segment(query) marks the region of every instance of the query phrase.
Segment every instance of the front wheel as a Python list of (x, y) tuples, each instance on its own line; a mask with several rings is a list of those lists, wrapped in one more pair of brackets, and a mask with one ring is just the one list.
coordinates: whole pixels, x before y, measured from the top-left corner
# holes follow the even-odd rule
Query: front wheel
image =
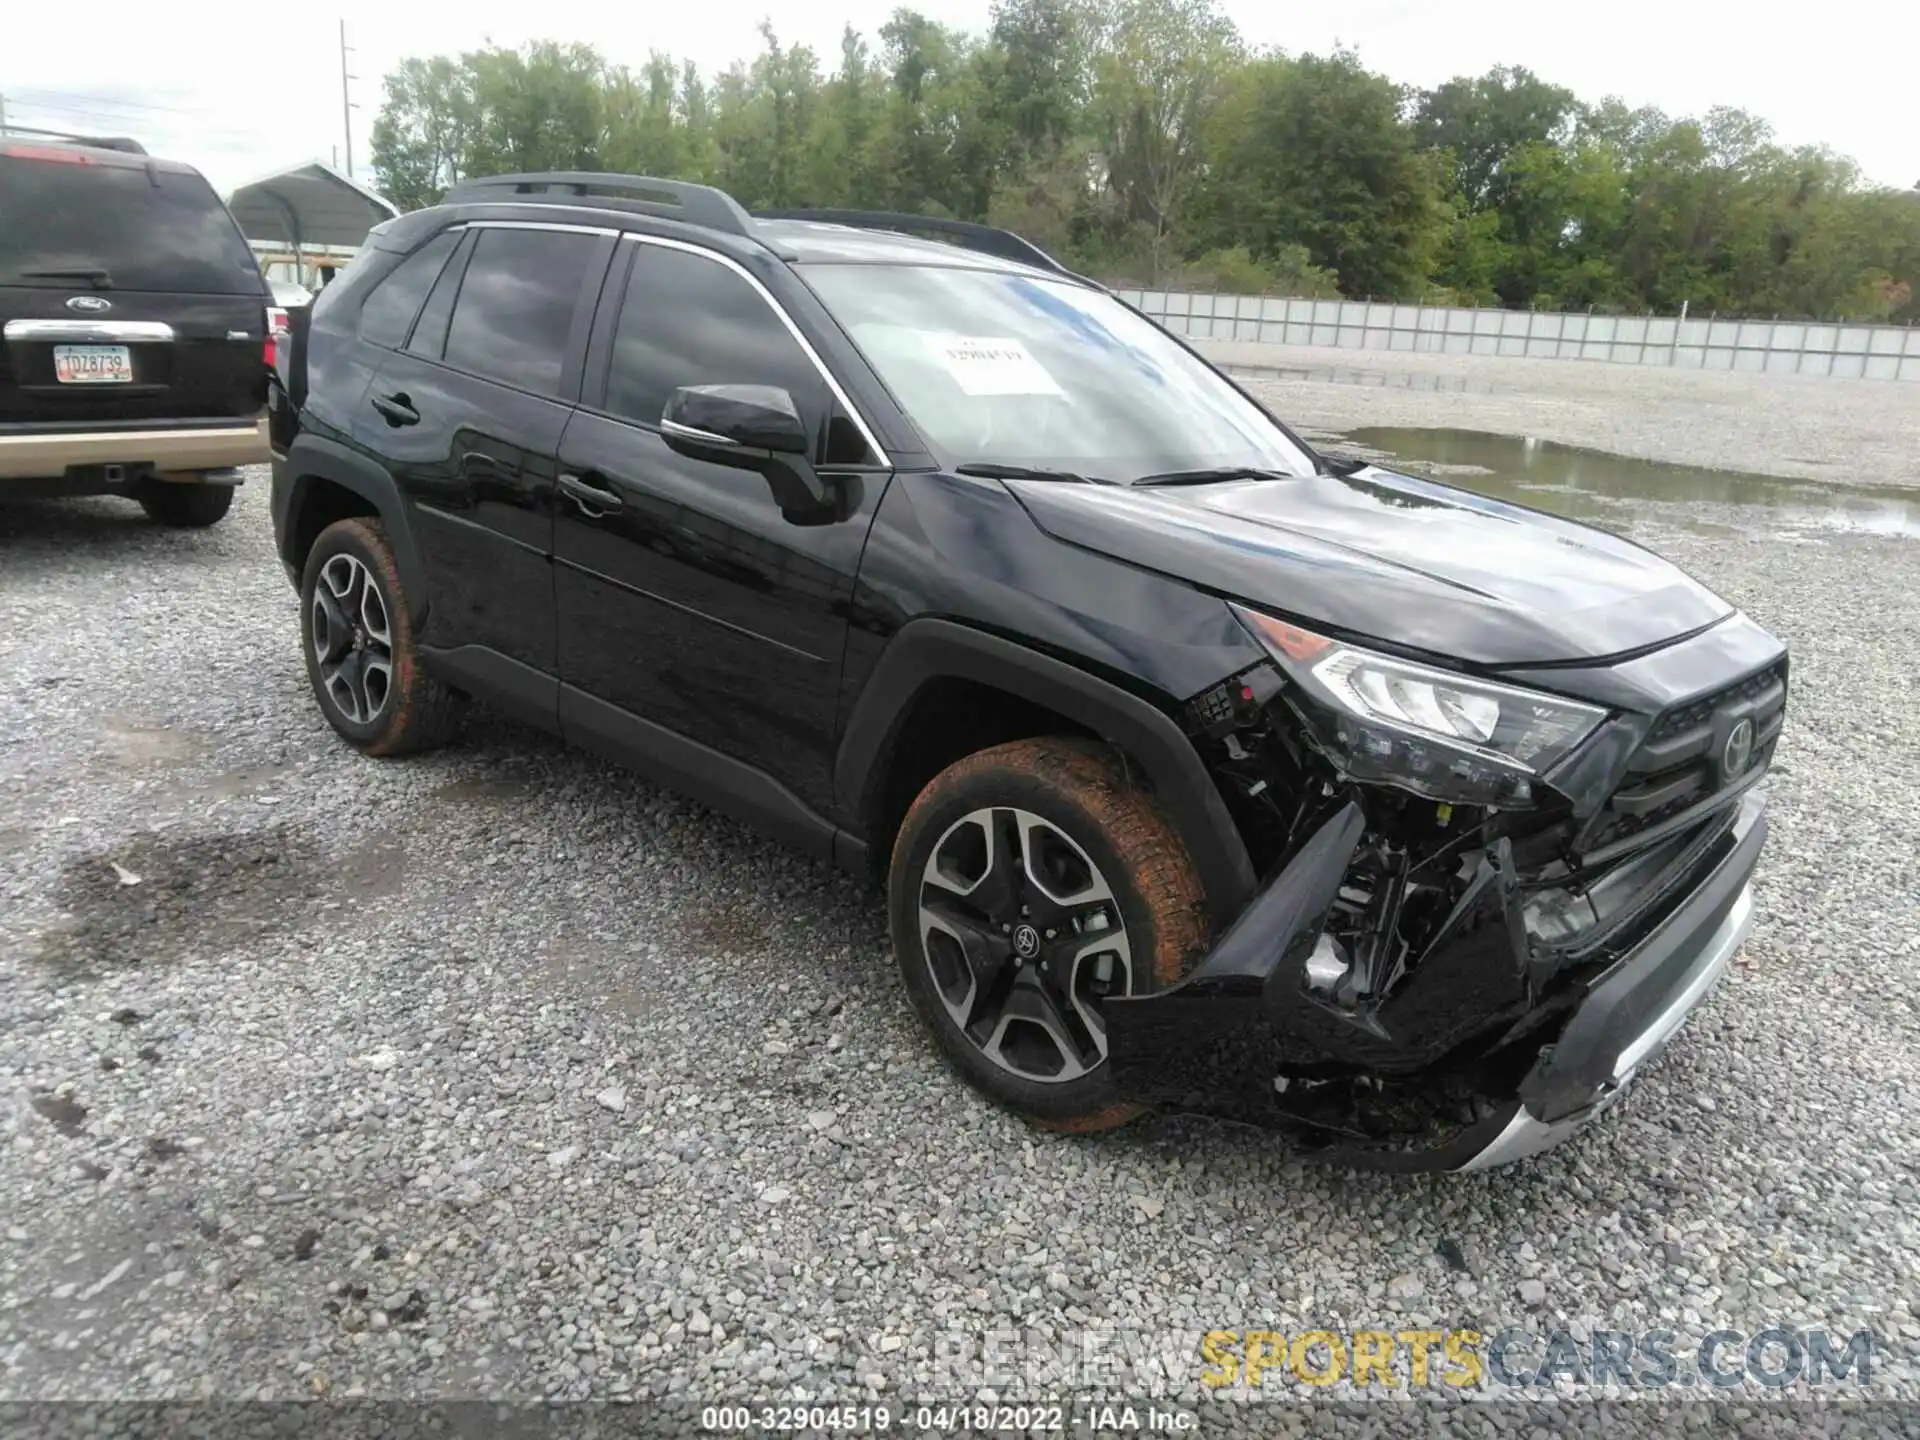
[(933, 779), (911, 806), (895, 841), (889, 879), (890, 926), (898, 963), (909, 994), (949, 1060), (968, 1082), (998, 1102), (1049, 1127), (1091, 1132), (1122, 1124), (1140, 1112), (1116, 1092), (1107, 1063), (1106, 1001), (1165, 988), (1182, 978), (1206, 941), (1202, 887), (1183, 845), (1156, 799), (1133, 784), (1120, 757), (1108, 748), (1078, 739), (1044, 738), (1000, 745), (961, 759)]

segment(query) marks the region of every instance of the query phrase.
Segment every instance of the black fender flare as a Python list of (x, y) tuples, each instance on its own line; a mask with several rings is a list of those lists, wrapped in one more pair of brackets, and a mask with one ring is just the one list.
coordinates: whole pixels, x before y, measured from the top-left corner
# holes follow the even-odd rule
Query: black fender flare
[(902, 721), (923, 686), (940, 679), (963, 679), (993, 686), (1058, 711), (1123, 750), (1143, 768), (1195, 862), (1215, 929), (1224, 929), (1250, 900), (1256, 880), (1247, 848), (1196, 750), (1172, 718), (1147, 700), (1071, 664), (1012, 641), (951, 621), (926, 617), (907, 622), (889, 642), (848, 715), (835, 760), (834, 787), (837, 807), (869, 828), (877, 810), (886, 769)]
[(283, 523), (280, 527), (280, 559), (297, 574), (305, 559), (292, 553), (298, 518), (316, 482), (330, 482), (354, 493), (371, 505), (383, 523), (404, 587), (407, 606), (417, 634), (424, 625), (428, 610), (428, 590), (425, 574), (397, 481), (376, 461), (337, 442), (304, 433), (291, 441), (283, 467), (288, 480)]

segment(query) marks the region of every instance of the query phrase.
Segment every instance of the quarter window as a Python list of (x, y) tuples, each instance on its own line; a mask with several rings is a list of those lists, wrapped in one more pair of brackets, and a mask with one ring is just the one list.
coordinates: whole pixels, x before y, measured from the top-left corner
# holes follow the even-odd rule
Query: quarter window
[(534, 393), (558, 397), (575, 308), (598, 242), (593, 235), (539, 230), (484, 229), (479, 233), (455, 302), (445, 352), (447, 363)]
[(406, 346), (409, 352), (437, 361), (443, 358), (452, 310), (474, 236), (470, 231), (441, 271), (416, 320)]
[(421, 305), (459, 238), (458, 232), (448, 231), (436, 236), (404, 260), (372, 288), (361, 309), (360, 334), (366, 340), (392, 349), (403, 345)]

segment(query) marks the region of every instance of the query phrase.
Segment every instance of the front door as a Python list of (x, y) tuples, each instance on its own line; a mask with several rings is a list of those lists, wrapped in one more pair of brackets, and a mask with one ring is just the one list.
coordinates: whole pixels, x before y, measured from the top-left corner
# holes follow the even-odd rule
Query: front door
[[(871, 519), (887, 478), (858, 428), (770, 298), (732, 262), (705, 251), (629, 238), (615, 260), (607, 291), (615, 315), (594, 349), (608, 359), (603, 377), (591, 375), (561, 444), (560, 471), (570, 479), (556, 519), (555, 548), (563, 727), (574, 736), (610, 707), (760, 772), (819, 812), (829, 807), (838, 682), (846, 635), (845, 608)], [(659, 431), (668, 398), (678, 386), (734, 383), (778, 386), (789, 392), (819, 443), (811, 460), (842, 496), (837, 519), (813, 524), (784, 514), (764, 476), (749, 470), (689, 457), (667, 446)], [(738, 775), (703, 787), (708, 796), (740, 787)]]

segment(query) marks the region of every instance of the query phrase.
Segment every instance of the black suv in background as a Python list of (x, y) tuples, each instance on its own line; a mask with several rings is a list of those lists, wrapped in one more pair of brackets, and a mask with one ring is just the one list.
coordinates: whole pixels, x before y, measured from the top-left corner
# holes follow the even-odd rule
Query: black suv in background
[(227, 514), (239, 466), (269, 459), (263, 411), (275, 324), (270, 293), (237, 223), (204, 178), (188, 165), (147, 156), (136, 144), (0, 134), (0, 496), (125, 494), (165, 525), (206, 527)]
[(1098, 1129), (1160, 1105), (1283, 1125), (1345, 1159), (1401, 1168), (1480, 1168), (1543, 1149), (1608, 1107), (1705, 994), (1745, 935), (1765, 823), (1762, 781), (1784, 717), (1787, 659), (1778, 640), (1666, 562), (1614, 535), (1447, 486), (1320, 456), (1184, 344), (1014, 235), (978, 226), (882, 214), (749, 215), (719, 191), (638, 177), (551, 175), (480, 180), (381, 229), (352, 271), (321, 294), (289, 364), (271, 501), (278, 548), (299, 595), (305, 663), (322, 712), (363, 753), (395, 755), (443, 740), (468, 696), (628, 763), (884, 883), (903, 985), (955, 1067), (989, 1095), (1048, 1125)]

